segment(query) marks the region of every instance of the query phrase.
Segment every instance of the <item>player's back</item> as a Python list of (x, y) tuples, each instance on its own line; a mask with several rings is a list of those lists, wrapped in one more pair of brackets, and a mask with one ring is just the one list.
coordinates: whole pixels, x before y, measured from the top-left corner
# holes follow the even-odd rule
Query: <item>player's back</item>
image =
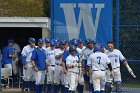
[(91, 54), (89, 58), (91, 60), (92, 70), (105, 70), (106, 68), (106, 66), (110, 61), (107, 55), (103, 53), (99, 52), (94, 52), (96, 53)]

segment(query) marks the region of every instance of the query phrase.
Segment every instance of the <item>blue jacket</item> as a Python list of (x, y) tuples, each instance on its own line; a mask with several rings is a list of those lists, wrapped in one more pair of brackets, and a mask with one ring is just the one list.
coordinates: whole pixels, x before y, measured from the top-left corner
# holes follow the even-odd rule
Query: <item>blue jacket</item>
[(39, 48), (35, 48), (32, 53), (31, 61), (32, 59), (34, 61), (36, 66), (38, 69), (39, 70), (45, 70), (47, 66), (46, 65), (46, 57), (45, 50), (44, 49), (40, 50)]
[(12, 57), (9, 57), (10, 54), (13, 54), (13, 50), (12, 46), (8, 46), (4, 47), (4, 48), (2, 52), (2, 60), (3, 64), (12, 64)]

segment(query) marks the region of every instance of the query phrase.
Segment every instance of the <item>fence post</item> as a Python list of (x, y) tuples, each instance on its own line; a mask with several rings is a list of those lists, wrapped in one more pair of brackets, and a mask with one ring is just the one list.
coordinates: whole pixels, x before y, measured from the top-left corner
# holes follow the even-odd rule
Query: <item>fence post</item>
[(55, 20), (54, 19), (54, 0), (51, 0), (51, 4), (50, 2), (51, 6), (51, 21), (50, 19), (51, 23), (50, 25), (52, 26), (50, 26), (51, 30), (50, 33), (51, 35), (50, 34), (51, 38), (54, 38), (55, 36), (54, 32), (55, 34), (54, 29), (54, 25), (53, 25)]
[(116, 48), (119, 49), (120, 39), (119, 41), (120, 38), (120, 34), (119, 36), (120, 32), (120, 0), (116, 0)]

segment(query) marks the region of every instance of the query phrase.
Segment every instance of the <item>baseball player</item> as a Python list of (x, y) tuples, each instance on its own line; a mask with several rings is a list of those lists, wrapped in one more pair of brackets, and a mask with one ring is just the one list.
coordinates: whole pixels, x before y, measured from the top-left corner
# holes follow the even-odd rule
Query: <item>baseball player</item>
[(107, 64), (109, 69), (111, 72), (112, 70), (112, 69), (110, 61), (107, 55), (101, 52), (101, 48), (100, 46), (96, 46), (94, 49), (94, 53), (89, 56), (88, 58), (87, 65), (90, 66), (91, 66), (92, 70), (92, 77), (94, 89), (94, 93), (104, 93), (105, 82), (106, 74), (105, 76), (106, 72), (105, 73), (106, 69)]
[[(12, 75), (12, 62), (13, 54), (13, 50), (12, 46), (14, 41), (11, 39), (9, 39), (8, 42), (8, 46), (5, 47), (2, 52), (3, 58), (2, 56), (2, 61), (4, 65), (4, 67), (10, 70)], [(5, 78), (8, 78), (6, 75)]]
[(23, 71), (23, 78), (24, 82), (23, 83), (25, 90), (25, 91), (29, 91), (34, 89), (33, 85), (34, 86), (35, 86), (34, 77), (34, 71), (33, 67), (31, 63), (31, 59), (32, 53), (35, 48), (35, 39), (33, 38), (29, 38), (28, 40), (29, 44), (23, 48), (21, 55), (22, 54)]
[(45, 50), (50, 47), (50, 42), (51, 40), (50, 39), (46, 37), (44, 41), (45, 41), (45, 46), (43, 46), (44, 51)]
[(46, 57), (45, 50), (41, 47), (43, 47), (44, 40), (42, 39), (38, 39), (38, 47), (33, 50), (31, 58), (31, 62), (33, 66), (35, 73), (35, 82), (36, 80), (35, 85), (36, 85), (35, 89), (35, 93), (42, 93), (42, 90), (45, 78), (46, 70), (47, 67), (46, 62)]
[(120, 69), (120, 62), (124, 62), (123, 63), (126, 67), (127, 68), (129, 73), (135, 78), (136, 78), (136, 77), (133, 72), (131, 68), (129, 66), (125, 58), (119, 50), (115, 49), (115, 45), (114, 41), (109, 41), (108, 44), (108, 49), (110, 49), (106, 51), (106, 53), (108, 56), (111, 62), (112, 67), (113, 71), (112, 69), (112, 75), (113, 77), (110, 76), (110, 71), (107, 72), (106, 79), (106, 91), (110, 93), (111, 91), (111, 85), (114, 79), (114, 82), (116, 86), (116, 92), (120, 92), (119, 93), (122, 91), (122, 83)]
[(79, 92), (79, 93), (83, 93), (84, 85), (84, 78), (83, 73), (84, 75), (83, 71), (84, 73), (83, 69), (84, 71), (84, 63), (83, 65), (82, 60), (84, 56), (83, 55), (83, 50), (87, 47), (84, 46), (82, 41), (79, 39), (78, 42), (78, 47), (76, 49), (78, 52), (80, 56), (80, 63), (79, 64), (81, 65), (79, 69), (78, 80), (78, 84), (77, 88)]
[(55, 49), (55, 71), (54, 78), (54, 82), (55, 86), (54, 84), (55, 93), (59, 93), (59, 91), (60, 87), (59, 87), (61, 83), (61, 87), (62, 93), (64, 93), (64, 73), (62, 65), (62, 57), (63, 53), (65, 50), (65, 43), (67, 42), (63, 41), (60, 41), (60, 48), (59, 49)]
[(48, 68), (47, 75), (47, 89), (48, 93), (50, 93), (52, 88), (52, 86), (54, 83), (54, 78), (55, 64), (55, 46), (56, 42), (51, 41), (50, 46), (51, 47), (45, 50), (47, 61), (46, 59)]
[(69, 81), (68, 80), (69, 88), (69, 93), (75, 93), (76, 89), (77, 89), (78, 81), (78, 72), (79, 74), (78, 66), (79, 58), (77, 57), (75, 51), (76, 53), (76, 47), (74, 46), (70, 46), (69, 51), (70, 55), (66, 58), (66, 62), (67, 70), (68, 71), (67, 74)]
[(13, 80), (14, 86), (17, 82), (18, 66), (19, 56), (19, 54), (21, 51), (21, 50), (18, 44), (14, 42), (12, 46), (14, 51), (13, 54), (13, 60), (12, 64), (13, 74)]
[[(67, 47), (64, 52), (62, 57), (62, 61), (64, 72), (64, 80), (65, 86), (64, 90), (65, 92), (63, 93), (68, 93), (69, 87), (68, 83), (69, 81), (67, 73), (66, 60), (66, 58), (70, 55), (69, 48), (70, 47)], [(77, 43), (74, 39), (74, 41), (70, 42), (70, 45), (75, 45), (73, 46), (78, 45), (78, 43), (78, 41)], [(76, 50), (75, 54), (79, 59), (79, 54)]]
[[(93, 47), (93, 43), (91, 39), (86, 39), (85, 43), (86, 45), (86, 47), (83, 51), (83, 53), (84, 57), (82, 61), (84, 62), (84, 66), (86, 71), (87, 71), (87, 67), (86, 66), (88, 57), (93, 53), (94, 48)], [(92, 81), (92, 75), (90, 74), (89, 76), (87, 72), (84, 76), (84, 78), (86, 85), (86, 90), (89, 90), (88, 87), (89, 85), (90, 89), (90, 91), (93, 93), (94, 91)], [(90, 86), (89, 84), (90, 82)]]

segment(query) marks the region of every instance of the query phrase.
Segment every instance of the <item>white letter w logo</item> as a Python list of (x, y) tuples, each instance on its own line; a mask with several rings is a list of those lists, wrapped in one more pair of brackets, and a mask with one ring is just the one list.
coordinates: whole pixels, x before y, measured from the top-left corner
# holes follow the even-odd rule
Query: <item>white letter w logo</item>
[(98, 27), (99, 20), (102, 7), (103, 8), (104, 8), (104, 4), (95, 4), (95, 8), (97, 8), (96, 17), (94, 24), (93, 21), (93, 17), (92, 12), (93, 4), (78, 4), (78, 6), (80, 9), (79, 17), (78, 20), (78, 24), (77, 24), (75, 15), (74, 8), (76, 8), (76, 4), (74, 3), (64, 3), (59, 5), (61, 6), (59, 7), (63, 8), (64, 13), (67, 26), (68, 33), (69, 37), (69, 39), (75, 38), (79, 38), (79, 35), (82, 22), (83, 20), (84, 31), (85, 29), (85, 34), (87, 38), (91, 38), (96, 39), (96, 35)]

